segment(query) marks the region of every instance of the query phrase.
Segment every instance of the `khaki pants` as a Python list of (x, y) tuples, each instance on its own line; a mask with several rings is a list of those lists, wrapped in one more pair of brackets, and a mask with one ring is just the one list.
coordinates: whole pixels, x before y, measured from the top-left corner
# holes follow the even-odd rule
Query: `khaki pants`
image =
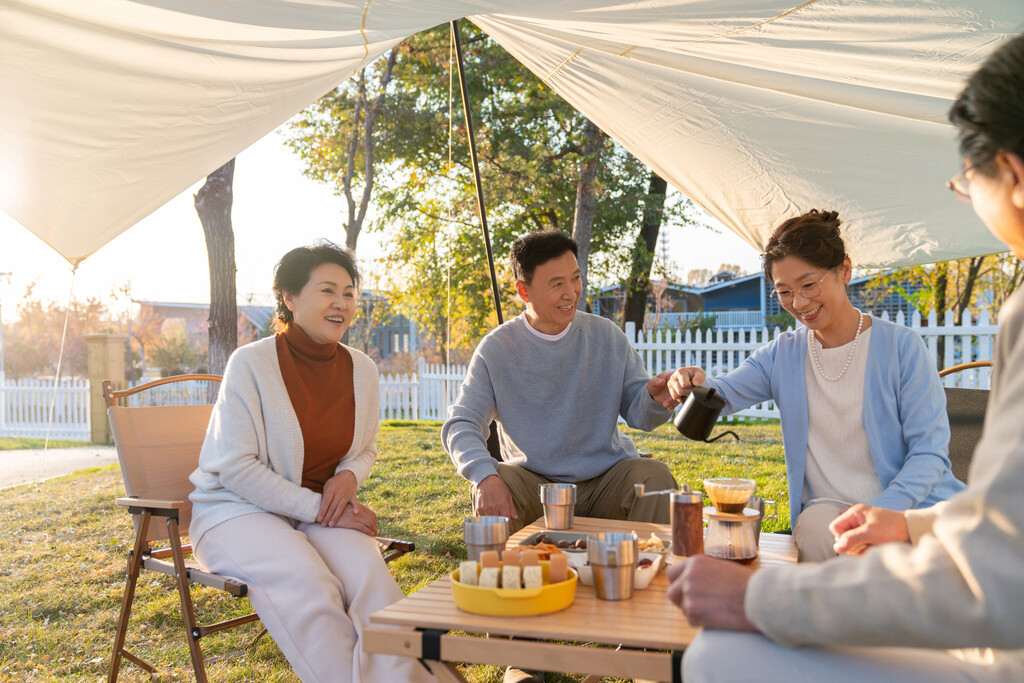
[[(679, 488), (667, 465), (660, 461), (643, 458), (628, 458), (618, 462), (603, 474), (588, 480), (577, 482), (577, 502), (573, 513), (578, 516), (670, 524), (669, 497), (664, 495), (640, 498), (635, 497), (634, 484), (643, 482), (648, 491)], [(498, 463), (498, 476), (510, 490), (519, 519), (510, 521), (512, 533), (543, 516), (543, 507), (540, 501), (540, 485), (552, 481), (521, 467)]]
[(833, 547), (835, 539), (829, 528), (830, 523), (851, 506), (836, 501), (824, 500), (808, 504), (797, 518), (793, 531), (793, 538), (798, 550), (798, 558), (800, 562), (820, 562), (837, 557)]

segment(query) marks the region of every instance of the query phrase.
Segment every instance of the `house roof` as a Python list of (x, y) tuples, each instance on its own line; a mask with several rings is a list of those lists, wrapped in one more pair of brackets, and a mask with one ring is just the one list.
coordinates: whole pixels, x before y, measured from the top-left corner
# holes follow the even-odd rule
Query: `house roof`
[[(259, 331), (265, 329), (267, 323), (274, 314), (276, 308), (268, 306), (238, 305), (236, 309)], [(158, 306), (166, 308), (188, 309), (200, 311), (209, 311), (210, 303), (163, 302), (134, 300), (134, 303), (142, 305)]]
[(745, 282), (762, 277), (762, 273), (755, 273), (750, 275), (740, 277), (724, 282), (708, 286), (702, 289), (696, 290), (696, 293), (704, 293), (723, 289), (733, 287)]

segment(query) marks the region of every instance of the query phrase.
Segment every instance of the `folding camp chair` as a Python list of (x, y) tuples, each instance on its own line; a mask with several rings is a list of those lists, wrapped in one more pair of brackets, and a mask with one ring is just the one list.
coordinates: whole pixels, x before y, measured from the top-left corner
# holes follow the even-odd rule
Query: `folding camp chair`
[[(975, 448), (981, 436), (989, 394), (989, 389), (973, 389), (950, 387), (945, 387), (947, 412), (951, 435), (948, 454), (951, 462), (953, 474), (962, 481), (966, 482)], [(940, 377), (970, 369), (992, 367), (992, 361), (976, 361), (946, 368), (939, 373)]]
[[(124, 648), (137, 583), (141, 570), (159, 571), (174, 578), (179, 596), (181, 616), (185, 629), (196, 681), (207, 681), (199, 640), (206, 635), (258, 620), (256, 613), (206, 626), (196, 624), (190, 584), (200, 584), (224, 591), (234, 597), (245, 597), (248, 590), (245, 584), (201, 570), (194, 560), (185, 560), (192, 551), (191, 545), (182, 545), (180, 536), (188, 534), (191, 511), (189, 496), (193, 488), (188, 478), (196, 468), (212, 410), (212, 403), (221, 378), (213, 375), (182, 375), (156, 380), (127, 390), (115, 391), (109, 379), (102, 384), (110, 423), (127, 495), (115, 501), (131, 513), (135, 530), (135, 544), (128, 561), (128, 573), (108, 676), (109, 683), (116, 683), (123, 657), (152, 674), (156, 669)], [(377, 538), (386, 563), (415, 549), (411, 542)], [(137, 394), (134, 403), (146, 398), (149, 405), (124, 406), (117, 403)], [(157, 392), (152, 390), (163, 385), (173, 385)], [(166, 545), (157, 548), (157, 541), (167, 541)], [(163, 520), (163, 524), (153, 523), (154, 517)], [(191, 403), (187, 405), (164, 405), (167, 403)]]

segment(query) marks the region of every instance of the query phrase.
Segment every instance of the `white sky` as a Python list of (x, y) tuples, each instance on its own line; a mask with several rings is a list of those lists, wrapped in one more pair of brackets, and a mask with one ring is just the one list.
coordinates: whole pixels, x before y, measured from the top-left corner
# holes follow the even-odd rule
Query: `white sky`
[[(239, 155), (236, 162), (232, 219), (236, 241), (237, 289), (240, 303), (245, 303), (250, 291), (257, 295), (256, 303), (268, 303), (274, 266), (285, 251), (323, 237), (344, 244), (342, 222), (345, 210), (343, 199), (333, 195), (331, 188), (302, 176), (301, 161), (284, 144), (281, 132), (273, 132)], [(205, 239), (191, 198), (202, 185), (202, 180), (93, 254), (80, 265), (74, 281), (74, 298), (100, 297), (112, 308), (111, 292), (130, 281), (133, 299), (181, 302), (209, 302), (209, 283)], [(34, 297), (66, 303), (71, 282), (71, 266), (51, 248), (4, 213), (0, 212), (0, 273), (12, 273), (8, 281), (0, 276), (0, 296), (3, 318), (10, 323), (29, 283), (36, 282)], [(759, 269), (758, 252), (723, 227), (718, 234), (707, 229), (675, 228), (669, 231), (670, 257), (683, 275), (696, 268), (716, 269), (722, 263), (738, 264), (749, 273)], [(358, 252), (366, 270), (366, 261), (380, 255), (379, 235), (365, 230), (359, 239)]]

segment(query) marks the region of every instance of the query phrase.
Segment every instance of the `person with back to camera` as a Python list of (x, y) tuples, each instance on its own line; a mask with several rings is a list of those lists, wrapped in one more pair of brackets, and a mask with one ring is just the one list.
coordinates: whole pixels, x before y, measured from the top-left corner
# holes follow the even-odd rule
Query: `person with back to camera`
[[(538, 491), (543, 482), (577, 483), (576, 515), (668, 523), (668, 504), (666, 496), (635, 498), (634, 483), (643, 482), (649, 490), (676, 488), (677, 484), (665, 463), (640, 457), (634, 443), (617, 428), (620, 415), (630, 427), (650, 430), (667, 421), (672, 413), (661, 404), (672, 401), (665, 386), (670, 372), (651, 378), (621, 330), (609, 320), (577, 310), (582, 291), (576, 243), (561, 230), (529, 233), (512, 244), (510, 258), (517, 292), (526, 305), (525, 312), (491, 331), (476, 348), (459, 394), (442, 429), (442, 442), (461, 475), (474, 484), (474, 508), (477, 514), (507, 516), (514, 531), (544, 515)], [(496, 420), (504, 463), (495, 462), (485, 446), (491, 420)]]
[(359, 485), (368, 477), (377, 455), (376, 440), (379, 429), (379, 387), (376, 367), (369, 356), (339, 343), (354, 318), (360, 278), (352, 254), (328, 242), (287, 252), (276, 268), (273, 289), (277, 300), (276, 335), (238, 348), (229, 359), (196, 470), (190, 477), (194, 485), (191, 535), (197, 559), (206, 569), (248, 583), (248, 596), (265, 627), (302, 681), (433, 681), (414, 659), (364, 653), (360, 636), (372, 613), (404, 597), (378, 550), (376, 514), (358, 500)]
[(781, 419), (793, 533), (801, 561), (821, 561), (835, 556), (829, 523), (853, 504), (865, 503), (896, 510), (928, 507), (962, 490), (964, 485), (953, 476), (947, 454), (950, 435), (943, 388), (922, 338), (913, 330), (866, 315), (852, 305), (846, 289), (853, 270), (839, 231), (840, 223), (837, 212), (812, 210), (779, 225), (768, 240), (763, 257), (765, 278), (774, 285), (772, 297), (807, 328), (787, 332), (758, 350), (733, 371), (712, 380), (699, 367), (680, 367), (668, 382), (672, 396), (683, 399), (693, 386), (713, 387), (725, 401), (727, 414), (767, 400), (775, 400)]
[[(1024, 561), (1024, 419), (1024, 292), (1016, 291), (1001, 309), (989, 398), (982, 436), (975, 450), (967, 489), (947, 501), (926, 509), (897, 511), (857, 504), (832, 523), (836, 551), (852, 556), (818, 564), (751, 569), (705, 557), (688, 559), (669, 568), (669, 599), (681, 606), (692, 624), (705, 627), (684, 654), (683, 679), (695, 683), (721, 683), (737, 681), (885, 681), (889, 683), (1024, 682), (1024, 598), (1020, 576)], [(1024, 258), (1024, 35), (1019, 35), (997, 49), (971, 78), (949, 116), (959, 131), (963, 168), (948, 184), (958, 197), (971, 203), (979, 219), (1020, 258)]]

